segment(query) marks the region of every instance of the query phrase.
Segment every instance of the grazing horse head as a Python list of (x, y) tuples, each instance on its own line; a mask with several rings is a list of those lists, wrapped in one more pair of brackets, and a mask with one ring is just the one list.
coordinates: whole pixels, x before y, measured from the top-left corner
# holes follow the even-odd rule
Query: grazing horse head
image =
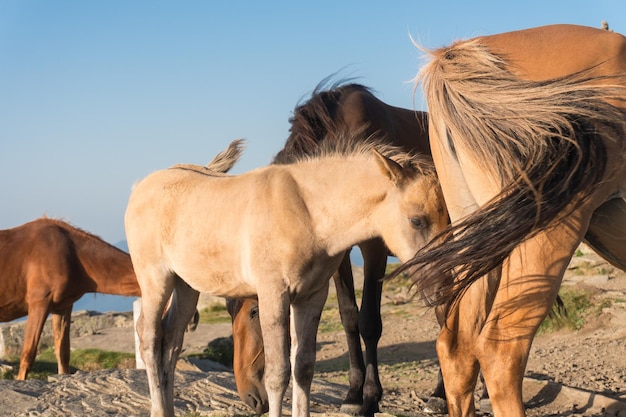
[(228, 298), (226, 302), (227, 309), (232, 318), (232, 327), (234, 346), (233, 366), (237, 388), (240, 398), (258, 414), (262, 414), (268, 411), (269, 407), (263, 377), (265, 366), (265, 357), (259, 316), (258, 301), (252, 298), (238, 299)]

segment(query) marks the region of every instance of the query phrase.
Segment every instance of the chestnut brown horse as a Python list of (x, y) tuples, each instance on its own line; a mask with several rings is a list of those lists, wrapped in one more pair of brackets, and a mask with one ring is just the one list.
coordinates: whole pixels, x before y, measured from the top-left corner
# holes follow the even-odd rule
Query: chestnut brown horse
[(431, 61), (420, 72), (429, 109), (431, 148), (453, 224), (440, 241), (420, 252), (400, 270), (420, 271), (417, 287), (424, 288), (439, 282), (440, 274), (456, 272), (455, 281), (438, 289), (438, 301), (447, 306), (449, 315), (436, 344), (446, 385), (449, 412), (452, 417), (474, 415), (473, 387), (480, 368), (490, 393), (494, 416), (523, 417), (522, 382), (532, 339), (556, 297), (565, 270), (576, 247), (583, 240), (614, 265), (626, 270), (626, 39), (618, 33), (571, 25), (556, 25), (476, 38), (429, 52)]
[(35, 360), (40, 336), (48, 314), (52, 314), (53, 335), (59, 375), (69, 373), (70, 347), (69, 333), (73, 303), (86, 293), (92, 292), (130, 296), (139, 296), (140, 292), (129, 255), (95, 236), (62, 221), (48, 218), (41, 218), (14, 228), (0, 231), (0, 270), (2, 274), (2, 290), (0, 294), (0, 321), (10, 321), (27, 315), (23, 346), (17, 379), (25, 379)]
[[(142, 293), (142, 308), (137, 328), (149, 382), (153, 417), (174, 415), (174, 370), (183, 339), (183, 328), (193, 312), (200, 291), (223, 297), (258, 297), (266, 365), (264, 381), (269, 401), (269, 416), (282, 416), (283, 397), (292, 374), (294, 417), (308, 416), (311, 383), (314, 369), (317, 328), (332, 274), (336, 271), (347, 249), (360, 242), (379, 237), (402, 260), (408, 259), (447, 224), (447, 217), (441, 215), (444, 204), (429, 160), (375, 140), (365, 141), (361, 137), (346, 136), (343, 140), (323, 141), (316, 155), (309, 155), (291, 164), (266, 166), (238, 176), (219, 175), (177, 168), (154, 172), (136, 185), (129, 200), (125, 220), (129, 249)], [(173, 300), (170, 309), (162, 320), (160, 313), (171, 295)], [(358, 193), (348, 192), (356, 186)]]
[[(314, 153), (323, 140), (336, 140), (346, 132), (363, 132), (367, 135), (375, 135), (383, 141), (399, 146), (405, 150), (430, 157), (427, 113), (390, 106), (377, 98), (370, 89), (362, 85), (337, 83), (327, 88), (324, 81), (317, 86), (309, 99), (295, 109), (291, 120), (290, 134), (283, 149), (276, 155), (274, 163), (285, 164), (310, 153)], [(357, 307), (351, 263), (348, 251), (334, 277), (341, 319), (347, 339), (350, 366), (349, 377), (349, 389), (341, 408), (341, 412), (370, 416), (379, 411), (378, 404), (382, 396), (383, 391), (378, 372), (377, 346), (382, 333), (382, 322), (380, 314), (382, 279), (385, 273), (389, 250), (379, 239), (359, 243), (364, 261), (364, 281), (361, 308)], [(267, 412), (267, 396), (263, 383), (264, 359), (257, 300), (252, 299), (239, 300), (228, 300), (227, 305), (233, 319), (234, 359), (234, 371), (240, 398), (258, 413)], [(436, 412), (445, 412), (445, 394), (443, 379), (439, 378), (439, 384), (427, 402), (425, 411)], [(361, 336), (365, 345), (365, 361), (361, 346)], [(441, 217), (448, 216), (442, 207)], [(482, 398), (487, 398), (487, 393), (483, 390)]]

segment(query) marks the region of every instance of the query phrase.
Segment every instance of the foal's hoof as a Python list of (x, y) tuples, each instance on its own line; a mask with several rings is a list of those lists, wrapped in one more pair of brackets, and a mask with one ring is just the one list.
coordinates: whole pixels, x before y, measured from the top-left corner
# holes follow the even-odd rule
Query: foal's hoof
[(493, 414), (491, 402), (489, 398), (483, 398), (485, 399), (480, 399), (479, 404), (479, 409), (482, 414)]
[(341, 405), (340, 410), (341, 413), (352, 415), (359, 415), (361, 408), (361, 404), (351, 404), (345, 403)]
[(425, 408), (424, 406), (423, 412), (429, 414), (447, 414), (448, 412), (447, 404), (446, 400), (438, 397), (430, 397), (426, 403)]

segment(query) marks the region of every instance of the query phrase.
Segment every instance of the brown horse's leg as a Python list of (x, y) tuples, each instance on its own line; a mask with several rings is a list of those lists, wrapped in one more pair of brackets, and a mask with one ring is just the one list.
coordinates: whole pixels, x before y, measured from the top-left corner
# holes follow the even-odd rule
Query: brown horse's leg
[(58, 366), (58, 374), (66, 374), (70, 373), (69, 363), (70, 361), (70, 329), (72, 306), (72, 304), (61, 313), (52, 313), (52, 322), (55, 350)]
[[(447, 408), (445, 386), (441, 369), (439, 369), (438, 376), (438, 382), (433, 392), (429, 397), (423, 411), (429, 414), (448, 414)], [(439, 326), (442, 327), (445, 323), (445, 306), (437, 306), (434, 310)]]
[(39, 341), (49, 310), (49, 301), (46, 299), (35, 302), (30, 302), (24, 337), (24, 342), (20, 362), (20, 366), (17, 378), (19, 380), (25, 380), (35, 360)]
[(341, 407), (341, 412), (349, 414), (356, 414), (360, 411), (363, 400), (363, 387), (365, 376), (365, 367), (358, 324), (359, 309), (356, 303), (353, 274), (350, 259), (350, 252), (348, 251), (343, 258), (338, 270), (333, 276), (335, 284), (341, 320), (346, 336), (348, 348), (350, 365), (349, 378), (349, 389)]
[(612, 264), (626, 271), (626, 200), (623, 198), (615, 198), (606, 202), (593, 212), (588, 231), (585, 236), (586, 242), (598, 253)]
[(364, 279), (361, 309), (359, 313), (359, 329), (365, 345), (365, 354), (366, 374), (363, 389), (363, 404), (360, 414), (366, 416), (372, 416), (379, 411), (379, 405), (383, 392), (379, 377), (377, 355), (378, 344), (382, 333), (382, 323), (380, 309), (382, 290), (382, 279), (385, 274), (388, 250), (382, 240), (376, 239), (360, 245), (364, 260)]
[(482, 278), (473, 284), (454, 307), (441, 330), (437, 342), (437, 352), (439, 357), (440, 367), (444, 378), (448, 412), (451, 417), (470, 416), (475, 415), (474, 397), (473, 395), (479, 370), (479, 365), (475, 350), (476, 341), (484, 324), (491, 305), (493, 291), (496, 286), (499, 271), (495, 271), (488, 276)]
[(552, 308), (556, 298), (563, 274), (573, 253), (583, 236), (586, 225), (579, 213), (573, 213), (564, 224), (546, 231), (527, 241), (514, 250), (502, 267), (502, 279), (496, 295), (492, 309), (477, 342), (476, 350), (490, 395), (494, 416), (502, 416), (523, 417), (522, 383), (529, 352), (536, 330)]

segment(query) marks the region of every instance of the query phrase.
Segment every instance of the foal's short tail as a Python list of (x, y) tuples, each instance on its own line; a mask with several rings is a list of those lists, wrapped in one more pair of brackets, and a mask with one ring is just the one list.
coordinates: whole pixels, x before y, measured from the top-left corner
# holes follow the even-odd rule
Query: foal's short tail
[[(550, 225), (561, 220), (588, 196), (604, 177), (607, 157), (604, 141), (618, 140), (625, 132), (624, 113), (606, 100), (624, 101), (625, 88), (607, 83), (623, 84), (623, 78), (592, 76), (594, 68), (562, 78), (539, 82), (522, 80), (508, 71), (504, 58), (490, 53), (480, 40), (470, 40), (431, 52), (431, 61), (416, 78), (423, 83), (430, 115), (436, 126), (446, 126), (440, 135), (446, 135), (452, 149), (484, 164), (486, 172), (500, 181), (501, 191), (492, 201), (446, 230), (393, 275), (406, 271), (418, 272), (416, 284), (418, 290), (437, 288), (435, 304), (444, 304), (458, 299), (473, 282), (499, 266), (519, 244)], [(441, 284), (441, 278), (455, 272), (459, 278), (445, 285)]]
[(207, 168), (215, 172), (226, 173), (231, 169), (241, 156), (245, 147), (245, 139), (236, 139), (230, 143), (227, 149), (217, 154), (212, 161), (207, 164)]

